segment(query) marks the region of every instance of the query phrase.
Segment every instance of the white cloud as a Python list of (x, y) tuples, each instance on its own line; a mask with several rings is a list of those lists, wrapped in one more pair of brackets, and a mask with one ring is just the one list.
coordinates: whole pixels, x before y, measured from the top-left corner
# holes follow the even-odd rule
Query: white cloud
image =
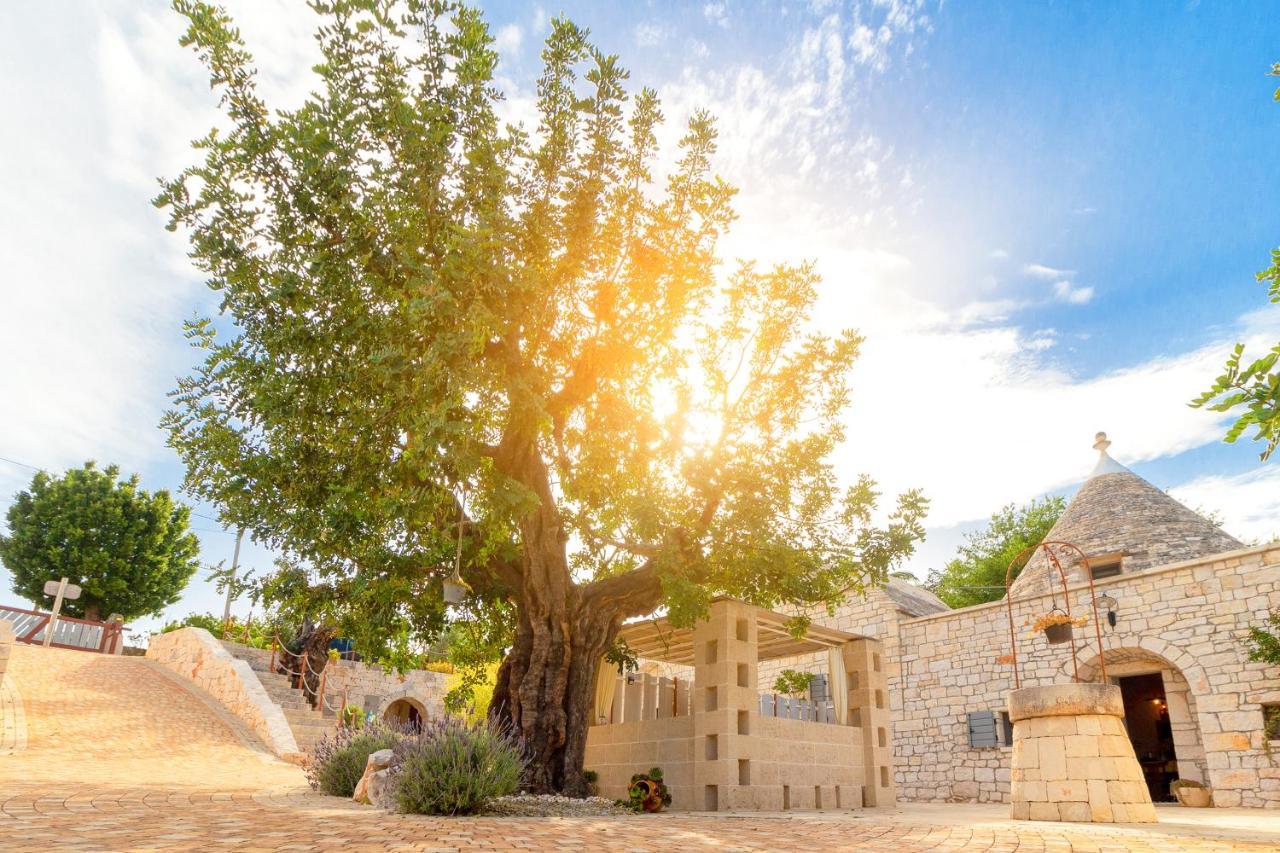
[(1271, 464), (1233, 476), (1206, 476), (1195, 479), (1169, 490), (1172, 496), (1186, 505), (1207, 512), (1215, 512), (1221, 514), (1224, 529), (1246, 543), (1254, 541), (1269, 541), (1280, 536), (1280, 465)]
[(730, 24), (726, 2), (708, 2), (702, 8), (703, 14), (707, 21), (720, 27), (727, 28)]
[(512, 23), (499, 28), (495, 37), (495, 46), (500, 56), (510, 57), (518, 52), (522, 42), (523, 36), (522, 28), (517, 24)]
[(1070, 270), (1059, 269), (1038, 263), (1028, 263), (1023, 268), (1023, 272), (1027, 275), (1031, 277), (1050, 280), (1064, 278), (1068, 278), (1074, 275), (1074, 271)]
[(1007, 260), (1010, 256), (1007, 250), (1001, 249), (994, 249), (989, 254), (989, 258), (993, 260)]
[(1063, 279), (1054, 283), (1053, 290), (1055, 298), (1059, 301), (1077, 305), (1086, 304), (1091, 300), (1094, 294), (1094, 288), (1090, 286), (1076, 287), (1068, 280)]
[(652, 47), (661, 43), (664, 39), (666, 35), (665, 29), (658, 24), (651, 22), (646, 22), (637, 25), (634, 30), (634, 38), (637, 45), (641, 47)]

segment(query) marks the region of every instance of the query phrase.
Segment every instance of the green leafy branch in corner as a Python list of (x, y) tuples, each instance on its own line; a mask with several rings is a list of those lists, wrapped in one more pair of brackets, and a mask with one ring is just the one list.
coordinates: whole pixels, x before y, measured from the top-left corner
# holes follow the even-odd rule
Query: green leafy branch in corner
[(1269, 615), (1267, 623), (1271, 630), (1257, 626), (1250, 627), (1244, 643), (1248, 650), (1248, 656), (1251, 661), (1267, 663), (1280, 667), (1280, 610), (1275, 610)]

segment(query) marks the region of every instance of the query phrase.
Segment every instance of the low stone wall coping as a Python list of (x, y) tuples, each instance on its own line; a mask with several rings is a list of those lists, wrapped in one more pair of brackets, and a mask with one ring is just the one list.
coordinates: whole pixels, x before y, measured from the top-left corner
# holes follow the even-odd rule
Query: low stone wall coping
[[(1216, 562), (1271, 552), (1280, 560), (1280, 544), (1270, 543), (1195, 558), (1123, 574), (1097, 581), (1093, 584), (1095, 591), (1114, 586), (1118, 588), (1133, 581), (1159, 574), (1191, 569)], [(961, 614), (967, 615), (989, 609), (1006, 609), (1006, 602), (1003, 597), (996, 601), (943, 611), (919, 617), (903, 619), (900, 624), (905, 626), (949, 619)], [(1015, 603), (1047, 599), (1062, 594), (1060, 588), (1055, 591), (1015, 597)], [(1068, 585), (1068, 594), (1090, 589), (1087, 581)], [(1280, 564), (1264, 562), (1263, 566), (1275, 566)]]
[(1124, 709), (1121, 691), (1117, 685), (1096, 683), (1071, 683), (1052, 685), (1026, 687), (1009, 692), (1008, 709), (1011, 722), (1040, 717), (1096, 715), (1124, 717)]

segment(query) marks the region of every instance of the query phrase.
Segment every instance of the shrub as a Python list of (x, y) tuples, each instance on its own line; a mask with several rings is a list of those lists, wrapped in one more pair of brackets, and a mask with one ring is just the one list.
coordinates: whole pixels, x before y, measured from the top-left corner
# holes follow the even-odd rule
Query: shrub
[(395, 748), (393, 763), (392, 799), (400, 812), (436, 815), (472, 814), (482, 810), (492, 799), (514, 793), (517, 789), (525, 768), (526, 759), (523, 748), (515, 736), (486, 722), (470, 723), (454, 718), (427, 722), (417, 735), (403, 740)]
[(373, 721), (363, 728), (342, 727), (332, 734), (323, 735), (312, 750), (307, 776), (311, 787), (331, 796), (351, 797), (365, 769), (369, 754), (384, 749), (393, 748), (407, 737), (404, 732), (379, 721)]

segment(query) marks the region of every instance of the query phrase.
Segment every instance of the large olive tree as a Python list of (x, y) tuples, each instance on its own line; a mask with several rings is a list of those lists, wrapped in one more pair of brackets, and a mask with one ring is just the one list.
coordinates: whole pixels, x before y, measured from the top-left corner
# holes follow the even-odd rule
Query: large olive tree
[[(180, 385), (166, 423), (188, 470), (187, 488), (289, 556), (290, 564), (267, 583), (278, 599), (300, 595), (371, 647), (388, 638), (422, 639), (453, 618), (467, 618), (507, 646), (490, 713), (521, 731), (532, 753), (532, 788), (578, 792), (595, 672), (625, 619), (661, 608), (688, 624), (720, 593), (756, 602), (827, 604), (880, 579), (920, 536), (924, 499), (911, 492), (873, 525), (876, 494), (869, 480), (844, 488), (829, 464), (859, 339), (852, 331), (830, 338), (808, 330), (817, 279), (810, 265), (719, 269), (715, 245), (733, 218), (732, 189), (712, 173), (716, 134), (709, 115), (694, 115), (669, 161), (660, 156), (656, 133), (663, 118), (653, 90), (627, 95), (627, 73), (570, 21), (553, 21), (536, 90), (537, 127), (512, 127), (500, 121), (493, 41), (478, 11), (451, 2), (315, 2), (321, 53), (312, 95), (297, 110), (272, 112), (256, 90), (251, 58), (227, 15), (203, 3), (179, 1), (191, 24), (184, 39), (203, 59), (227, 116), (227, 127), (196, 142), (202, 159), (165, 185), (158, 201), (191, 240), (191, 255), (219, 294), (227, 328), (205, 319), (188, 329), (205, 362)], [(474, 594), (464, 607), (445, 611), (439, 590), (456, 563)]]

